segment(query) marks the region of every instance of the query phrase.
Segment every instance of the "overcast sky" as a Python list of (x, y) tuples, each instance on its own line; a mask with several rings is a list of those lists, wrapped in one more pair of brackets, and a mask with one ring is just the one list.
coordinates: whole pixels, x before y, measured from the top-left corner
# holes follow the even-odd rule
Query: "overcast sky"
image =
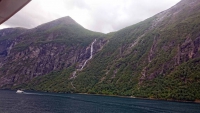
[(107, 33), (121, 29), (127, 26), (132, 25), (150, 17), (154, 15), (171, 7), (181, 0), (32, 0), (31, 2), (16, 14), (4, 23), (5, 24), (0, 25), (0, 29), (7, 27), (18, 27), (33, 28), (43, 23), (45, 23), (61, 17), (68, 16), (72, 18), (78, 23), (84, 27), (90, 30), (95, 31)]

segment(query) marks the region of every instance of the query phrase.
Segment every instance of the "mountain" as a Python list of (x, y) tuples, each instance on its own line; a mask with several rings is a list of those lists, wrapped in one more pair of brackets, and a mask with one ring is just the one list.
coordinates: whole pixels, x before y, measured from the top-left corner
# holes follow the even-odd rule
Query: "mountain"
[(74, 20), (69, 17), (66, 17), (44, 24), (32, 29), (13, 28), (5, 29), (0, 31), (0, 48), (1, 46), (0, 57), (1, 57), (0, 62), (1, 69), (0, 70), (0, 87), (5, 88), (9, 88), (23, 83), (27, 83), (34, 78), (56, 71), (62, 70), (66, 68), (75, 66), (76, 63), (78, 67), (83, 65), (84, 61), (90, 57), (90, 51), (89, 49), (91, 44), (95, 39), (95, 49), (93, 53), (94, 54), (106, 43), (102, 37), (103, 34), (90, 31), (77, 24)]
[(112, 33), (104, 34), (93, 32), (85, 29), (70, 18), (66, 17), (44, 24), (33, 29), (24, 29), (20, 28), (6, 29), (0, 31), (0, 53), (1, 57), (0, 62), (1, 66), (0, 73), (0, 88), (13, 88), (11, 89), (22, 88), (32, 90), (55, 92), (65, 92), (88, 93), (112, 95), (132, 96), (137, 97), (163, 99), (196, 101), (200, 100), (200, 13), (200, 0), (183, 0), (171, 8), (141, 22)]
[(179, 100), (196, 100), (200, 99), (200, 79), (199, 75), (200, 65), (200, 26), (200, 1), (196, 0), (183, 0), (171, 8), (135, 25), (130, 26), (114, 33), (110, 34), (109, 43), (104, 47), (102, 51), (98, 53), (88, 66), (82, 71), (74, 81), (75, 91), (81, 92), (115, 95), (120, 95), (150, 98), (168, 99)]

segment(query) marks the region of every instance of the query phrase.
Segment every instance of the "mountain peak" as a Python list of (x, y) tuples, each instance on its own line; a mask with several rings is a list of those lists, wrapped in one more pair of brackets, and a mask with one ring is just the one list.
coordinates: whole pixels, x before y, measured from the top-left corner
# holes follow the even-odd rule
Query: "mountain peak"
[(67, 16), (60, 18), (53, 21), (50, 21), (54, 23), (59, 23), (67, 25), (70, 24), (79, 24), (77, 22), (73, 20), (70, 16)]
[(36, 27), (36, 29), (41, 29), (39, 30), (43, 29), (43, 30), (55, 27), (69, 25), (73, 25), (83, 27), (80, 25), (69, 16), (65, 16), (65, 17), (60, 18), (46, 23)]

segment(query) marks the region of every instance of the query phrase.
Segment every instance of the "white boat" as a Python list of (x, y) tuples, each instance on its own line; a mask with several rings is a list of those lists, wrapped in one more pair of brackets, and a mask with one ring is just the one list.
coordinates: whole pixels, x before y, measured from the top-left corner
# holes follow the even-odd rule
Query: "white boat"
[(17, 90), (16, 93), (23, 93), (25, 92), (21, 90)]

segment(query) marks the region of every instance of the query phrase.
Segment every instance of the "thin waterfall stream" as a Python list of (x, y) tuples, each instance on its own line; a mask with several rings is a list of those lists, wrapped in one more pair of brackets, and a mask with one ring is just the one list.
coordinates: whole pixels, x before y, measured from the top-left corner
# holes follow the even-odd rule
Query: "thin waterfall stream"
[(69, 79), (73, 79), (73, 81), (71, 83), (72, 87), (75, 88), (73, 84), (73, 82), (76, 77), (77, 70), (78, 71), (82, 71), (85, 66), (90, 59), (92, 59), (93, 55), (93, 46), (96, 41), (96, 38), (92, 43), (90, 47), (90, 56), (84, 63), (81, 67), (80, 69), (76, 69), (73, 73), (72, 77)]
[(85, 66), (87, 62), (91, 59), (92, 59), (93, 55), (93, 46), (96, 40), (96, 39), (92, 42), (90, 51), (90, 55), (89, 59), (86, 60), (82, 66), (80, 70), (82, 70)]

